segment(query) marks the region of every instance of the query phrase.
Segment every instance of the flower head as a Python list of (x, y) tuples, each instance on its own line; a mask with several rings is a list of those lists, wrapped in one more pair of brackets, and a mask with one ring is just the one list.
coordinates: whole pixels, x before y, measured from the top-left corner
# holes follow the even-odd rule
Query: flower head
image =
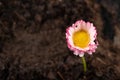
[(82, 20), (76, 22), (74, 22), (76, 23), (66, 29), (66, 37), (68, 48), (73, 51), (74, 51), (75, 56), (76, 55), (79, 55), (80, 57), (84, 56), (85, 53), (91, 54), (96, 51), (95, 50), (97, 47), (98, 43), (94, 42), (96, 41), (96, 37), (97, 33), (95, 28), (92, 23), (88, 22), (85, 22)]

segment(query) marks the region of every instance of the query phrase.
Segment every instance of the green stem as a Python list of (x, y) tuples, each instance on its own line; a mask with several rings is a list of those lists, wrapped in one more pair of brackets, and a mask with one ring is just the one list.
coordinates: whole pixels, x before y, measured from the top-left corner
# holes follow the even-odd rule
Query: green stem
[(87, 70), (86, 61), (84, 56), (83, 55), (82, 59), (84, 70), (85, 73)]

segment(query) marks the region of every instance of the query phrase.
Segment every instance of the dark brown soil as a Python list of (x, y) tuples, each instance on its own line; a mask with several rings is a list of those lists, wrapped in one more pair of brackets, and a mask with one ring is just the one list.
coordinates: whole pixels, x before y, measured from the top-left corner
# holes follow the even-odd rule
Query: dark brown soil
[[(120, 9), (119, 11), (120, 5), (120, 0), (0, 0), (0, 80), (120, 80)], [(67, 47), (65, 36), (65, 32), (66, 28), (76, 21), (81, 19), (94, 23), (97, 29), (98, 33), (98, 37), (99, 45), (95, 53), (91, 56), (86, 54), (85, 56), (87, 62), (88, 70), (85, 74), (83, 71), (83, 66), (80, 57), (74, 55)]]

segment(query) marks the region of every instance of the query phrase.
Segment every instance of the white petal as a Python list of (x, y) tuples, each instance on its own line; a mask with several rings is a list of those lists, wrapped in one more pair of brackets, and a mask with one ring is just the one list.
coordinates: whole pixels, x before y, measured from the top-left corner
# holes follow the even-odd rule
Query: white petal
[(82, 57), (84, 56), (84, 52), (80, 52), (76, 50), (77, 51), (74, 51), (75, 56), (76, 55), (80, 55), (78, 56)]
[(78, 51), (74, 51), (74, 53), (75, 55), (79, 55)]
[(83, 57), (84, 55), (84, 53), (82, 52), (78, 54), (80, 55), (78, 56)]
[(92, 52), (88, 52), (88, 54), (92, 55)]

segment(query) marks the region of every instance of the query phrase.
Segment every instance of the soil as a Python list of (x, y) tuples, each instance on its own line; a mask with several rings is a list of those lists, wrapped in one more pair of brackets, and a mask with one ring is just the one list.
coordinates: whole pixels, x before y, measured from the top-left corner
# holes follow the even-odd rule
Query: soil
[[(120, 5), (120, 1), (118, 0), (62, 0), (0, 0), (0, 80), (120, 80), (120, 9), (119, 11)], [(82, 62), (80, 57), (74, 55), (72, 51), (70, 51), (67, 47), (65, 36), (66, 28), (72, 25), (75, 21), (80, 20), (88, 21), (92, 22), (97, 29), (98, 35), (98, 39), (99, 45), (95, 53), (92, 55), (85, 54), (86, 59), (88, 68), (86, 73), (83, 72), (83, 67)]]

